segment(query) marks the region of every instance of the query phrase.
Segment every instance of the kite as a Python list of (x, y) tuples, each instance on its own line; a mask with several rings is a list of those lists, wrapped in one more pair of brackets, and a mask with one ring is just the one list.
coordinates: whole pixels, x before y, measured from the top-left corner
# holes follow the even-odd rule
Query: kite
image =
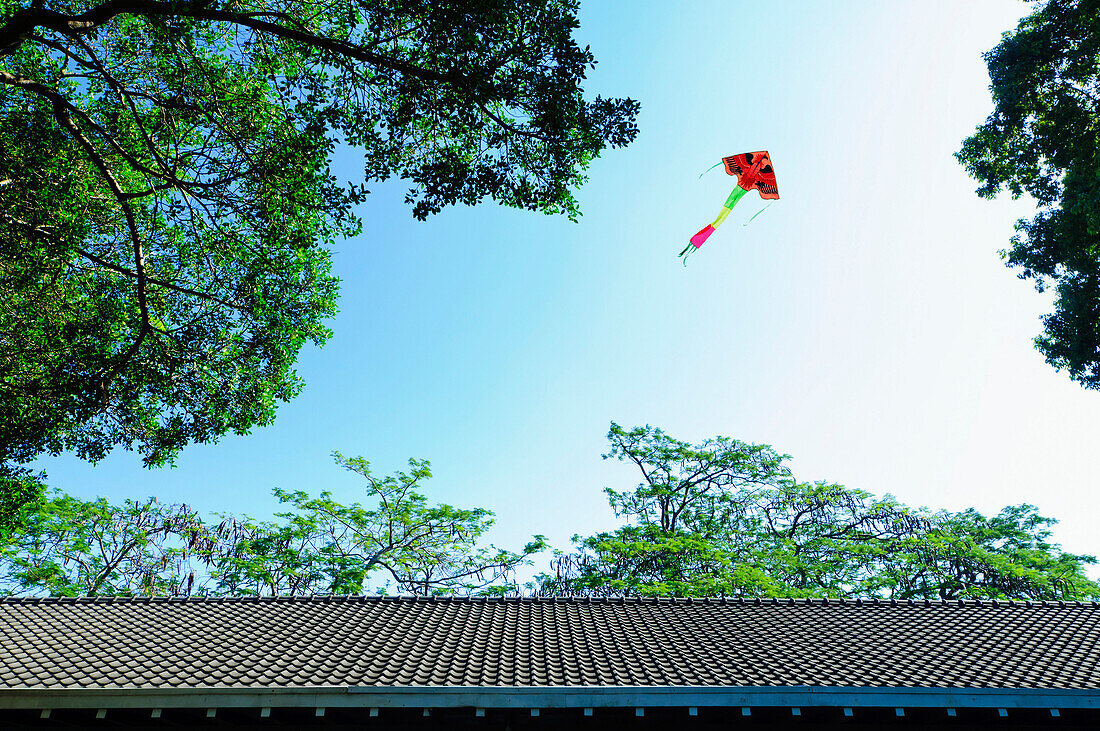
[(720, 212), (715, 220), (691, 237), (689, 245), (679, 254), (686, 266), (688, 254), (700, 248), (707, 239), (726, 218), (734, 207), (746, 193), (754, 189), (758, 191), (762, 199), (779, 199), (775, 175), (768, 151), (760, 151), (739, 154), (723, 158), (720, 164), (724, 164), (727, 174), (737, 176), (738, 184), (726, 200)]

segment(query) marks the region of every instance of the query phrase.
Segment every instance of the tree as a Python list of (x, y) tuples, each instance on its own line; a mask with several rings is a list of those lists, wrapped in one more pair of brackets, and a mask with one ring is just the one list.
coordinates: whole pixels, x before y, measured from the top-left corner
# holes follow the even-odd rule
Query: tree
[[(353, 208), (367, 193), (366, 184), (396, 176), (409, 182), (408, 202), (421, 220), (449, 205), (492, 199), (507, 206), (578, 216), (573, 191), (600, 150), (632, 141), (637, 103), (628, 99), (585, 99), (581, 85), (594, 56), (575, 42), (577, 4), (569, 0), (0, 0), (0, 462), (7, 487), (17, 487), (17, 468), (41, 454), (70, 450), (93, 462), (118, 446), (139, 451), (148, 467), (169, 463), (183, 446), (271, 423), (278, 403), (292, 398), (302, 386), (292, 367), (303, 344), (326, 341), (325, 320), (335, 312), (337, 284), (330, 271), (330, 246), (360, 228)], [(356, 149), (364, 158), (363, 181), (346, 186), (335, 180), (329, 165), (340, 144)]]
[(786, 465), (787, 458), (768, 447), (719, 437), (694, 445), (671, 438), (660, 429), (648, 426), (625, 430), (613, 422), (608, 435), (611, 446), (605, 457), (635, 464), (644, 479), (631, 491), (606, 490), (612, 509), (627, 522), (615, 530), (575, 539), (576, 551), (555, 556), (551, 574), (539, 576), (540, 593), (603, 596), (704, 596), (1071, 599), (1100, 597), (1100, 588), (1085, 576), (1083, 566), (1096, 562), (1092, 557), (1067, 554), (1048, 542), (1050, 519), (1039, 516), (1033, 506), (1009, 507), (990, 520), (973, 510), (953, 514), (908, 508), (890, 497), (880, 498), (835, 484), (797, 482)]
[(368, 504), (342, 504), (325, 491), (318, 497), (275, 489), (275, 496), (288, 508), (269, 521), (227, 515), (212, 523), (186, 505), (163, 505), (154, 499), (115, 506), (103, 498), (87, 502), (60, 493), (39, 505), (24, 527), (0, 548), (0, 586), (6, 593), (61, 595), (199, 595), (222, 596), (293, 595), (320, 593), (355, 594), (376, 590), (423, 595), (446, 593), (500, 593), (517, 590), (514, 571), (546, 546), (538, 535), (516, 553), (481, 543), (494, 520), (491, 511), (430, 503), (420, 487), (431, 475), (428, 461), (410, 460), (410, 471), (374, 478), (365, 459), (336, 456), (337, 463), (365, 478)]
[(336, 452), (336, 462), (364, 478), (368, 497), (376, 503), (342, 505), (328, 491), (315, 498), (303, 492), (274, 491), (279, 500), (293, 509), (277, 515), (278, 522), (244, 520), (232, 521), (220, 530), (228, 540), (213, 569), (217, 593), (231, 595), (325, 593), (360, 594), (375, 574), (382, 574), (386, 586), (398, 592), (420, 595), (476, 591), (494, 593), (515, 589), (513, 571), (546, 546), (542, 536), (537, 536), (518, 553), (478, 544), (493, 523), (493, 513), (483, 508), (463, 509), (444, 504), (432, 505), (419, 490), (421, 482), (431, 477), (429, 462), (410, 459), (409, 470), (378, 479), (371, 474), (368, 462), (360, 457), (346, 458)]
[(162, 505), (156, 498), (113, 505), (103, 498), (88, 502), (59, 493), (41, 504), (26, 517), (23, 527), (0, 552), (0, 585), (6, 593), (42, 593), (53, 596), (106, 595), (188, 595), (201, 575), (201, 568), (215, 550), (214, 536), (195, 511), (185, 505)]
[(6, 465), (0, 462), (0, 542), (4, 541), (12, 532), (19, 530), (32, 507), (42, 495), (43, 486), (40, 478), (32, 474), (30, 470), (13, 465)]
[(888, 593), (904, 598), (1090, 599), (1100, 598), (1100, 587), (1085, 575), (1084, 566), (1096, 563), (1095, 557), (1065, 553), (1050, 541), (1049, 527), (1058, 521), (1039, 515), (1034, 505), (1005, 506), (995, 517), (985, 517), (972, 508), (958, 513), (941, 512), (930, 518), (930, 529), (889, 547), (892, 553), (884, 563), (884, 569), (874, 583), (876, 593)]
[(1020, 278), (1033, 280), (1038, 291), (1053, 285), (1057, 294), (1054, 311), (1043, 318), (1044, 332), (1034, 341), (1048, 362), (1088, 388), (1100, 388), (1100, 2), (1096, 0), (1051, 0), (1039, 6), (986, 55), (995, 110), (965, 143), (957, 157), (981, 184), (977, 193), (990, 199), (1006, 188), (1014, 198), (1026, 193), (1035, 199), (1039, 210), (1033, 219), (1018, 221), (1011, 247), (1001, 253), (1008, 266), (1020, 268)]

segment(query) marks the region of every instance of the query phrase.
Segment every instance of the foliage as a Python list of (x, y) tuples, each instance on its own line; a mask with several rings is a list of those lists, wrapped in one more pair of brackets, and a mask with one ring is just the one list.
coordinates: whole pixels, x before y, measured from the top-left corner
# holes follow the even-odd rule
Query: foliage
[(296, 595), (318, 593), (360, 594), (369, 589), (421, 595), (462, 592), (499, 593), (515, 590), (514, 571), (545, 545), (540, 535), (516, 553), (480, 543), (493, 521), (492, 513), (483, 509), (465, 509), (430, 503), (419, 487), (431, 475), (427, 461), (410, 460), (410, 471), (375, 479), (364, 459), (336, 456), (338, 462), (365, 479), (369, 505), (339, 503), (328, 491), (315, 498), (301, 492), (274, 491), (287, 509), (271, 521), (229, 517), (210, 523), (187, 505), (163, 505), (154, 498), (116, 506), (103, 499), (84, 501), (58, 493), (40, 504), (17, 534), (0, 551), (0, 587), (9, 594), (77, 595)]
[(1005, 34), (1000, 44), (985, 55), (990, 75), (995, 110), (965, 143), (957, 157), (981, 184), (977, 193), (989, 198), (1006, 188), (1015, 198), (1027, 192), (1039, 204), (1034, 219), (1018, 221), (1010, 249), (1001, 253), (1009, 266), (1020, 268), (1020, 278), (1032, 280), (1040, 291), (1053, 284), (1057, 293), (1054, 312), (1043, 317), (1045, 331), (1034, 341), (1049, 363), (1089, 388), (1100, 388), (1100, 0), (1050, 0), (1023, 19), (1015, 31)]
[(360, 594), (373, 574), (382, 573), (387, 586), (398, 592), (420, 595), (474, 591), (497, 593), (515, 588), (511, 578), (516, 567), (527, 562), (529, 556), (545, 547), (540, 535), (517, 553), (478, 544), (493, 522), (493, 513), (481, 508), (463, 509), (444, 504), (430, 504), (418, 486), (431, 475), (428, 461), (410, 460), (410, 470), (378, 479), (371, 474), (368, 462), (361, 458), (346, 458), (336, 452), (337, 462), (365, 479), (367, 496), (376, 503), (366, 507), (358, 502), (343, 506), (326, 491), (315, 499), (303, 492), (274, 491), (278, 498), (293, 509), (279, 514), (277, 523), (242, 519), (221, 532), (230, 538), (228, 549), (211, 572), (217, 582), (216, 592), (228, 595), (325, 593)]
[(552, 573), (539, 577), (539, 591), (546, 594), (703, 596), (1071, 599), (1100, 597), (1100, 589), (1082, 571), (1094, 558), (1067, 554), (1048, 542), (1050, 519), (1039, 516), (1033, 506), (1008, 507), (992, 519), (973, 511), (931, 513), (835, 484), (797, 482), (785, 464), (788, 458), (767, 447), (719, 437), (692, 446), (649, 426), (626, 430), (612, 422), (608, 458), (634, 463), (644, 479), (631, 491), (606, 490), (612, 509), (627, 523), (614, 530), (583, 538), (575, 536), (576, 552), (556, 556)]
[(892, 546), (893, 555), (876, 583), (879, 593), (889, 592), (901, 598), (982, 598), (1083, 600), (1100, 598), (1100, 588), (1085, 575), (1084, 566), (1095, 563), (1095, 557), (1063, 553), (1058, 545), (1049, 542), (1049, 528), (1057, 521), (1039, 515), (1034, 505), (1007, 506), (993, 517), (985, 517), (973, 508), (957, 513), (940, 513), (932, 518), (931, 529)]
[(139, 502), (128, 500), (118, 507), (103, 499), (84, 501), (68, 495), (54, 494), (28, 516), (22, 528), (0, 554), (0, 585), (8, 593), (43, 593), (54, 596), (103, 595), (185, 595), (191, 593), (203, 561), (214, 548), (213, 537), (198, 515), (186, 505), (163, 505), (155, 497)]
[(45, 492), (45, 487), (41, 480), (42, 475), (32, 475), (30, 470), (0, 462), (0, 541), (4, 540), (14, 531), (20, 529), (28, 513)]
[[(408, 202), (419, 219), (450, 205), (492, 199), (502, 204), (574, 217), (579, 213), (573, 191), (600, 150), (632, 141), (637, 104), (630, 99), (585, 99), (581, 85), (594, 56), (574, 41), (578, 8), (573, 0), (46, 0), (0, 0), (0, 463), (19, 466), (42, 454), (69, 450), (94, 461), (116, 447), (138, 450), (148, 466), (166, 464), (188, 442), (208, 442), (272, 422), (277, 404), (293, 397), (302, 387), (293, 365), (304, 344), (325, 342), (338, 291), (329, 260), (333, 242), (360, 229), (352, 207), (364, 199), (367, 184), (396, 176), (409, 182)], [(329, 169), (339, 143), (363, 154), (363, 181), (342, 187)]]

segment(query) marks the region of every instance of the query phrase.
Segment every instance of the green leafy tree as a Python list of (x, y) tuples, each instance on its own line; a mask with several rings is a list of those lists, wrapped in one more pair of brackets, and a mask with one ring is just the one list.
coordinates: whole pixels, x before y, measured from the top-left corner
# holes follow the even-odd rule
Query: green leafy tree
[(1006, 188), (1015, 198), (1027, 192), (1039, 205), (1034, 219), (1018, 221), (1011, 247), (1001, 253), (1009, 266), (1020, 268), (1020, 277), (1032, 280), (1039, 291), (1053, 285), (1057, 294), (1054, 311), (1043, 318), (1044, 332), (1034, 341), (1049, 363), (1088, 388), (1100, 388), (1100, 2), (1096, 0), (1051, 0), (1038, 6), (986, 56), (995, 108), (985, 123), (965, 142), (957, 157), (981, 184), (978, 194), (990, 199)]
[[(594, 56), (575, 42), (577, 3), (561, 0), (0, 0), (0, 461), (9, 497), (22, 482), (16, 467), (44, 453), (68, 451), (95, 461), (115, 447), (137, 450), (149, 467), (169, 463), (182, 446), (269, 424), (278, 403), (292, 398), (302, 386), (292, 367), (301, 348), (330, 336), (323, 322), (334, 313), (338, 286), (329, 269), (332, 243), (360, 229), (353, 207), (367, 195), (366, 185), (395, 176), (409, 182), (407, 200), (418, 219), (450, 206), (491, 199), (507, 206), (578, 216), (574, 191), (601, 150), (633, 140), (637, 103), (628, 99), (585, 98), (581, 85)], [(339, 144), (356, 150), (365, 162), (361, 182), (339, 185), (329, 166)]]
[(0, 551), (0, 585), (5, 593), (63, 596), (136, 595), (189, 595), (215, 546), (214, 536), (195, 511), (185, 505), (164, 505), (154, 498), (139, 502), (128, 500), (121, 505), (113, 505), (103, 498), (88, 502), (67, 495), (56, 494), (25, 516), (22, 527)]
[(972, 509), (956, 513), (942, 512), (931, 517), (928, 529), (891, 544), (889, 554), (883, 556), (879, 572), (867, 585), (874, 594), (911, 598), (1093, 599), (1100, 597), (1100, 588), (1084, 574), (1084, 567), (1095, 563), (1095, 557), (1064, 553), (1058, 545), (1050, 542), (1050, 527), (1057, 521), (1039, 515), (1034, 505), (1007, 506), (995, 516), (987, 517)]
[(467, 509), (429, 502), (420, 485), (431, 476), (428, 462), (410, 459), (410, 470), (379, 478), (372, 475), (366, 460), (335, 455), (338, 463), (364, 478), (368, 503), (341, 504), (325, 491), (318, 497), (275, 489), (275, 496), (288, 508), (269, 521), (223, 515), (218, 523), (206, 521), (187, 505), (163, 505), (155, 499), (116, 506), (103, 499), (87, 501), (59, 494), (41, 503), (7, 544), (0, 547), (0, 588), (11, 594), (220, 596), (293, 595), (320, 593), (355, 594), (377, 590), (412, 594), (469, 593), (495, 594), (518, 591), (514, 572), (546, 545), (538, 535), (518, 553), (483, 544), (484, 535), (493, 524), (493, 513), (481, 508)]
[(19, 530), (33, 506), (42, 496), (44, 487), (39, 477), (32, 474), (30, 470), (13, 465), (0, 464), (0, 542), (6, 540), (14, 531)]
[(588, 537), (575, 536), (576, 551), (555, 556), (551, 574), (540, 575), (538, 590), (544, 594), (705, 596), (1072, 599), (1100, 597), (1100, 588), (1083, 573), (1093, 557), (1068, 554), (1049, 542), (1050, 519), (1039, 516), (1032, 506), (1009, 507), (992, 519), (971, 510), (960, 513), (931, 513), (835, 484), (797, 482), (786, 465), (787, 458), (768, 447), (719, 437), (694, 445), (670, 437), (660, 429), (647, 426), (626, 430), (612, 422), (607, 457), (635, 464), (644, 479), (631, 491), (606, 490), (612, 508), (625, 525)]
[(518, 553), (479, 544), (493, 523), (493, 513), (483, 508), (464, 509), (445, 504), (432, 504), (420, 490), (421, 483), (432, 476), (427, 460), (410, 460), (409, 471), (378, 478), (370, 472), (369, 463), (361, 457), (347, 458), (336, 452), (336, 462), (365, 479), (369, 504), (339, 504), (328, 491), (315, 498), (303, 492), (274, 491), (281, 502), (292, 506), (272, 523), (245, 519), (223, 527), (222, 534), (228, 538), (226, 549), (215, 565), (216, 593), (231, 595), (325, 593), (357, 594), (371, 587), (421, 595), (452, 593), (516, 591), (513, 571), (546, 545), (539, 535)]

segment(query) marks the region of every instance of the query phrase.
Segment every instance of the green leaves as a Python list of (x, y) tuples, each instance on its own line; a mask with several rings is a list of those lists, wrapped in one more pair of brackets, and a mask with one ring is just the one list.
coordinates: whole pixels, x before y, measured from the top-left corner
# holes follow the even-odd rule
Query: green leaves
[(155, 498), (116, 506), (103, 499), (88, 502), (57, 493), (26, 516), (19, 530), (6, 544), (0, 540), (0, 588), (14, 594), (78, 595), (295, 595), (319, 593), (350, 594), (387, 590), (422, 595), (449, 593), (503, 593), (516, 591), (514, 571), (546, 546), (539, 535), (517, 553), (481, 543), (494, 515), (482, 508), (468, 509), (428, 502), (419, 485), (431, 476), (428, 461), (410, 460), (410, 470), (375, 479), (365, 459), (336, 456), (337, 462), (365, 479), (366, 503), (340, 504), (328, 491), (315, 498), (303, 492), (273, 491), (286, 509), (269, 521), (227, 516), (217, 523), (206, 521), (186, 505), (162, 505)]
[[(624, 525), (589, 537), (574, 536), (575, 552), (556, 552), (549, 573), (538, 576), (538, 593), (599, 596), (878, 597), (904, 599), (1097, 599), (1100, 588), (1083, 573), (1094, 557), (1065, 553), (1049, 540), (1051, 521), (1030, 505), (1010, 506), (989, 519), (974, 510), (932, 513), (835, 484), (796, 482), (781, 457), (770, 448), (719, 437), (692, 446), (650, 426), (626, 430), (611, 424), (609, 457), (634, 463), (644, 478), (633, 491), (606, 491)], [(365, 500), (343, 504), (328, 493), (273, 491), (284, 509), (270, 520), (225, 516), (218, 522), (207, 521), (187, 505), (163, 505), (154, 499), (115, 506), (104, 500), (84, 501), (58, 493), (22, 511), (20, 529), (0, 541), (0, 590), (21, 594), (82, 595), (295, 595), (317, 593), (354, 594), (378, 591), (422, 595), (465, 593), (498, 594), (519, 592), (515, 571), (548, 546), (540, 535), (516, 552), (482, 542), (494, 520), (491, 511), (430, 502), (422, 488), (431, 475), (429, 462), (410, 459), (409, 470), (375, 478), (366, 459), (335, 454), (336, 462), (364, 479)]]
[[(579, 216), (573, 191), (602, 149), (632, 141), (637, 103), (627, 99), (586, 99), (581, 84), (594, 58), (574, 41), (577, 4), (558, 0), (327, 0), (323, 2), (105, 0), (99, 3), (3, 1), (0, 5), (0, 302), (0, 401), (0, 463), (22, 464), (41, 454), (70, 450), (94, 462), (116, 447), (139, 451), (148, 466), (169, 463), (184, 446), (271, 423), (279, 403), (294, 397), (302, 385), (293, 368), (302, 346), (327, 340), (326, 320), (336, 311), (337, 282), (331, 275), (330, 247), (361, 228), (352, 206), (365, 196), (367, 183), (397, 176), (410, 183), (407, 201), (420, 219), (451, 205), (491, 200), (525, 209)], [(338, 141), (361, 149), (365, 162), (363, 180), (345, 186), (334, 179), (328, 163)]]
[(985, 123), (965, 142), (956, 157), (981, 184), (978, 194), (989, 198), (1006, 188), (1015, 198), (1027, 192), (1040, 207), (1034, 219), (1018, 221), (1011, 247), (1001, 253), (1009, 266), (1020, 268), (1020, 278), (1033, 280), (1039, 291), (1054, 284), (1057, 294), (1055, 311), (1043, 318), (1045, 331), (1034, 341), (1049, 363), (1089, 388), (1100, 388), (1100, 3), (1095, 0), (1050, 0), (1028, 16), (986, 56), (995, 108)]
[(209, 558), (214, 547), (213, 537), (196, 513), (185, 505), (164, 506), (154, 498), (139, 502), (126, 500), (121, 506), (112, 505), (105, 500), (83, 501), (70, 496), (55, 494), (26, 516), (20, 529), (6, 545), (0, 544), (0, 585), (6, 593), (37, 593), (55, 596), (100, 595), (184, 595), (190, 593), (195, 584), (199, 565)]
[(20, 530), (35, 502), (41, 498), (45, 490), (45, 486), (41, 481), (42, 475), (32, 475), (30, 470), (0, 463), (0, 543), (6, 541), (13, 531)]
[(481, 538), (493, 523), (492, 512), (480, 508), (464, 509), (445, 504), (430, 504), (418, 486), (432, 475), (427, 461), (409, 460), (410, 470), (379, 478), (373, 477), (367, 461), (359, 457), (347, 458), (335, 452), (336, 462), (364, 478), (370, 504), (339, 504), (328, 491), (315, 498), (303, 492), (274, 491), (277, 498), (292, 509), (278, 514), (277, 522), (256, 522), (249, 519), (227, 522), (221, 530), (233, 546), (213, 570), (218, 593), (231, 594), (362, 593), (369, 579), (385, 581), (382, 586), (402, 593), (430, 594), (514, 589), (509, 576), (545, 544), (540, 536), (518, 553), (480, 545)]
[(890, 497), (882, 498), (831, 483), (798, 483), (785, 465), (787, 458), (767, 447), (719, 437), (693, 445), (671, 438), (658, 428), (646, 426), (627, 431), (612, 422), (608, 457), (635, 464), (644, 479), (631, 491), (606, 490), (613, 510), (625, 523), (617, 529), (587, 537), (574, 536), (575, 553), (556, 553), (551, 573), (539, 576), (540, 593), (603, 596), (694, 596), (817, 597), (1086, 599), (1100, 597), (1100, 587), (1086, 577), (1083, 566), (1096, 562), (1093, 557), (1067, 554), (1048, 541), (1051, 519), (1040, 517), (1032, 505), (1009, 507), (990, 519), (973, 510), (953, 514), (908, 508)]

